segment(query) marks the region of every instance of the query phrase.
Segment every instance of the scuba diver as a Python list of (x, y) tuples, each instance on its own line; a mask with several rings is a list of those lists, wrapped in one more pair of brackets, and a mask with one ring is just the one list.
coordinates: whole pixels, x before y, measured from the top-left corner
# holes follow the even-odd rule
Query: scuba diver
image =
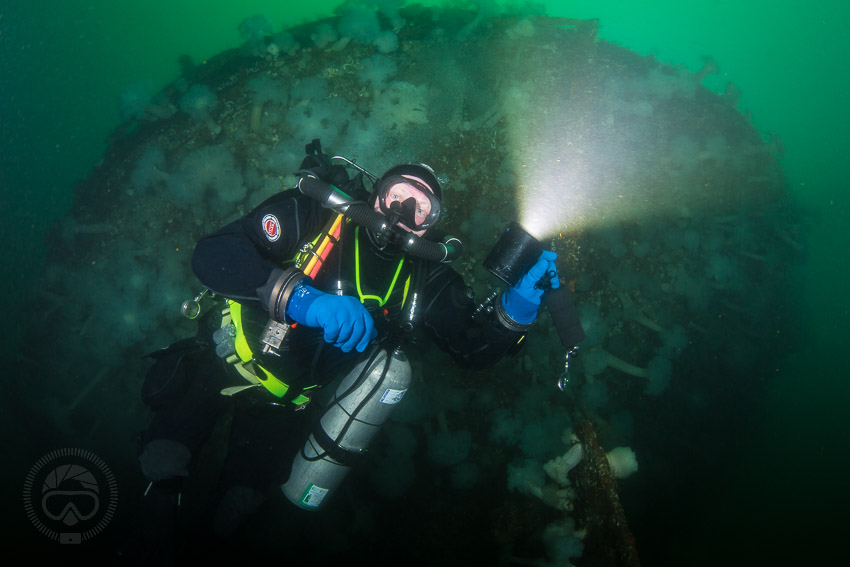
[[(155, 352), (143, 389), (143, 399), (153, 410), (153, 418), (141, 437), (140, 466), (149, 483), (142, 505), (142, 540), (161, 560), (174, 552), (181, 488), (203, 445), (222, 416), (232, 408), (228, 450), (211, 514), (212, 532), (226, 539), (260, 506), (271, 483), (282, 484), (283, 493), (299, 508), (317, 510), (405, 393), (410, 379), (409, 364), (403, 350), (417, 328), (464, 368), (485, 369), (522, 345), (528, 328), (535, 320), (544, 288), (559, 286), (554, 253), (545, 250), (524, 276), (484, 308), (476, 309), (472, 291), (449, 263), (461, 254), (461, 241), (436, 229), (443, 210), (441, 185), (430, 166), (414, 163), (395, 165), (378, 178), (346, 158), (324, 154), (318, 140), (312, 140), (299, 170), (296, 187), (272, 196), (245, 216), (198, 240), (191, 267), (206, 290), (183, 308), (199, 320), (198, 334)], [(318, 391), (344, 375), (327, 409), (310, 403)]]

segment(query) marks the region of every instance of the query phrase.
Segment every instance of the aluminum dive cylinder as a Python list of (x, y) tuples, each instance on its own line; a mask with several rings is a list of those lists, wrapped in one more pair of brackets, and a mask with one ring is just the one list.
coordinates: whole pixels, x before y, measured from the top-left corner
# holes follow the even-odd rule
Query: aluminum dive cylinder
[(389, 417), (408, 389), (411, 379), (411, 369), (407, 356), (399, 347), (391, 352), (381, 347), (377, 352), (359, 364), (340, 382), (330, 406), (323, 415), (294, 460), (290, 477), (281, 487), (284, 494), (294, 505), (307, 510), (315, 510), (335, 492), (350, 469), (367, 450), (372, 439)]

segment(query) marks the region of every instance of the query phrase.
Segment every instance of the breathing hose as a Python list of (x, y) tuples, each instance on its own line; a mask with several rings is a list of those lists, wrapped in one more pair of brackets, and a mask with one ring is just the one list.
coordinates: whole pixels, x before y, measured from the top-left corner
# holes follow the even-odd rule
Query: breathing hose
[(389, 235), (394, 243), (411, 255), (429, 261), (448, 263), (461, 257), (463, 250), (461, 241), (456, 237), (448, 235), (438, 242), (426, 239), (389, 225), (386, 217), (362, 201), (354, 201), (337, 188), (315, 177), (302, 176), (296, 186), (305, 195), (319, 202), (323, 207), (330, 208), (345, 215), (357, 224), (378, 234)]

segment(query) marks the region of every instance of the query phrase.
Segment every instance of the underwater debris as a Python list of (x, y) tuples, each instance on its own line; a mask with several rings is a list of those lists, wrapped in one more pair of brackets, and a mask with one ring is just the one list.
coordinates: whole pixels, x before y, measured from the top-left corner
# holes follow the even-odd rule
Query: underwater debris
[(582, 460), (574, 470), (576, 496), (575, 513), (578, 527), (587, 531), (584, 539), (585, 557), (593, 558), (593, 565), (636, 567), (640, 565), (639, 557), (634, 536), (631, 531), (624, 511), (619, 499), (617, 481), (612, 473), (606, 453), (599, 445), (594, 427), (588, 419), (583, 419), (576, 426), (575, 433), (579, 439), (583, 449)]

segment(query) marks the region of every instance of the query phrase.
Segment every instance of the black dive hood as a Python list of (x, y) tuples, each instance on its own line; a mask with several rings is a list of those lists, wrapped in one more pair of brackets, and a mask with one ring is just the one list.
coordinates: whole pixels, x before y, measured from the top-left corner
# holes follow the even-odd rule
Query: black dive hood
[(390, 223), (388, 218), (364, 202), (354, 200), (335, 187), (315, 177), (304, 176), (300, 178), (296, 186), (303, 194), (317, 201), (324, 207), (332, 209), (345, 215), (353, 221), (364, 228), (386, 237), (392, 243), (411, 255), (425, 260), (446, 263), (454, 261), (462, 256), (462, 242), (456, 237), (448, 235), (439, 242), (428, 240), (406, 231)]

